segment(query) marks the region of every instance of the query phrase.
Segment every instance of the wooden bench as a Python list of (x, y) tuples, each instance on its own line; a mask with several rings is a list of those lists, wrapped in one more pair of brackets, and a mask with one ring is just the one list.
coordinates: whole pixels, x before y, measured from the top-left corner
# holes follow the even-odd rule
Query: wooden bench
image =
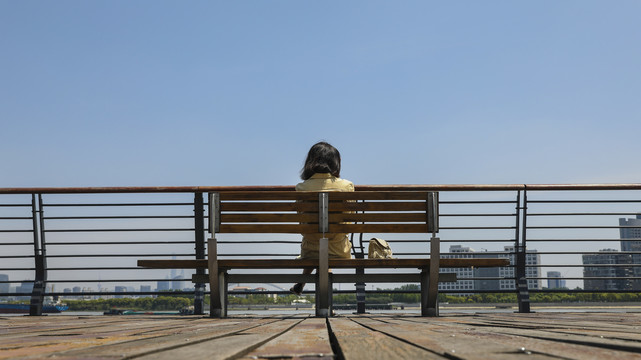
[[(211, 294), (210, 313), (211, 317), (225, 317), (227, 312), (227, 285), (232, 282), (247, 283), (315, 283), (316, 316), (328, 316), (331, 312), (332, 285), (336, 283), (379, 282), (418, 282), (421, 286), (421, 315), (426, 316), (438, 316), (437, 298), (439, 280), (456, 281), (454, 274), (439, 274), (439, 267), (492, 267), (509, 265), (508, 259), (440, 259), (439, 221), (438, 192), (421, 191), (300, 192), (287, 191), (232, 191), (209, 194), (209, 219), (208, 260), (138, 260), (138, 266), (153, 268), (207, 268)], [(218, 256), (217, 234), (248, 234), (321, 234), (319, 260), (227, 259)], [(380, 234), (422, 233), (430, 236), (430, 258), (374, 259), (328, 259), (328, 239), (323, 235), (333, 233), (366, 233), (374, 236)], [(315, 275), (280, 273), (231, 274), (232, 269), (298, 269), (313, 268), (317, 270)], [(397, 268), (414, 269), (412, 273), (364, 273), (364, 269), (383, 269)], [(329, 269), (363, 269), (355, 274), (332, 274)], [(196, 282), (206, 282), (195, 274)]]

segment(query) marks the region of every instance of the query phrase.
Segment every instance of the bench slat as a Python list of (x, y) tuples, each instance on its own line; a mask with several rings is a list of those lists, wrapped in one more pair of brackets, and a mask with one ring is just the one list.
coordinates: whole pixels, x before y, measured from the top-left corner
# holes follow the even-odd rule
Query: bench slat
[[(375, 283), (397, 283), (406, 282), (413, 283), (420, 282), (420, 273), (397, 273), (393, 274), (385, 273), (379, 273), (375, 274), (332, 274), (332, 283), (354, 283), (358, 282)], [(262, 273), (258, 274), (228, 274), (228, 283), (293, 283), (300, 282), (313, 283), (315, 280), (315, 275), (291, 274), (273, 274)], [(439, 282), (456, 282), (458, 279), (456, 273), (439, 273)], [(204, 274), (193, 274), (191, 281), (194, 283), (204, 283), (208, 282), (208, 275)]]
[(385, 191), (360, 191), (356, 192), (329, 192), (329, 200), (406, 200), (415, 200), (426, 201), (428, 196), (426, 191), (411, 191), (407, 192)]
[[(285, 222), (296, 223), (294, 222), (314, 223), (318, 222), (318, 214), (306, 213), (297, 214), (291, 213), (281, 213), (277, 214), (271, 213), (223, 213), (221, 216), (221, 223), (258, 223)], [(329, 214), (329, 223), (350, 222), (426, 222), (426, 213), (339, 213), (337, 214)]]
[[(314, 191), (301, 192), (291, 191), (243, 191), (233, 192), (219, 192), (222, 201), (234, 201), (249, 200), (253, 201), (268, 200), (303, 200), (318, 201), (318, 192)], [(425, 201), (429, 192), (425, 191), (366, 191), (348, 192), (328, 191), (330, 194), (330, 200), (421, 200)]]
[(221, 224), (219, 233), (274, 233), (289, 234), (318, 233), (318, 225), (308, 224)]
[[(318, 212), (318, 202), (221, 202), (221, 211), (233, 212), (253, 211), (276, 212), (285, 212), (289, 211), (294, 212)], [(427, 206), (426, 202), (405, 202), (391, 201), (389, 202), (330, 202), (329, 210), (335, 212), (352, 211), (427, 211)]]
[(263, 213), (253, 213), (231, 214), (222, 213), (221, 216), (221, 223), (256, 223), (279, 222), (293, 222), (318, 223), (318, 214), (305, 213), (303, 214), (297, 214), (287, 213), (283, 214)]
[(384, 202), (342, 202), (330, 203), (329, 211), (345, 212), (346, 211), (400, 211), (406, 212), (427, 211), (427, 206), (426, 202), (400, 202), (396, 201)]
[(233, 211), (237, 212), (250, 211), (279, 212), (294, 212), (301, 211), (314, 213), (314, 212), (318, 213), (318, 203), (308, 202), (221, 202), (221, 211)]
[(426, 212), (420, 213), (347, 213), (329, 214), (329, 223), (350, 222), (421, 222), (425, 222), (427, 217)]
[(427, 233), (427, 224), (399, 224), (395, 223), (387, 224), (374, 224), (371, 223), (367, 224), (329, 224), (329, 233), (366, 233), (370, 234), (381, 233)]
[[(318, 225), (310, 224), (221, 224), (219, 233), (243, 233), (248, 234), (252, 233), (311, 234), (318, 234)], [(399, 224), (395, 223), (387, 224), (369, 224), (329, 224), (329, 230), (327, 234), (338, 233), (366, 233), (370, 234), (383, 233), (427, 233), (427, 224)]]
[(219, 192), (221, 200), (226, 201), (253, 200), (251, 201), (260, 200), (305, 200), (318, 201), (318, 192), (307, 192), (285, 191), (241, 191), (237, 192), (231, 191), (233, 192)]

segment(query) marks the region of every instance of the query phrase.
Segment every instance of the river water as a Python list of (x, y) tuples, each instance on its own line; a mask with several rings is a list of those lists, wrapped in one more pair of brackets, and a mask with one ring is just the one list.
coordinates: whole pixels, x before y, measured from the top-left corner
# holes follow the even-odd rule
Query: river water
[[(572, 312), (631, 313), (629, 312), (641, 313), (641, 306), (630, 306), (614, 307), (610, 306), (600, 307), (583, 306), (581, 307), (532, 307), (532, 312), (554, 312), (565, 313)], [(274, 309), (272, 310), (231, 310), (227, 312), (229, 316), (257, 315), (260, 316), (289, 315), (299, 315), (301, 314), (314, 315), (314, 309)], [(440, 315), (455, 314), (498, 313), (514, 313), (518, 311), (518, 307), (506, 308), (473, 307), (441, 308)], [(392, 315), (397, 314), (420, 315), (420, 309), (414, 308), (409, 309), (397, 310), (372, 310), (367, 312), (370, 314), (387, 314)], [(64, 311), (66, 312), (54, 314), (46, 314), (46, 316), (90, 316), (103, 315), (103, 312), (87, 311)], [(336, 315), (350, 315), (355, 312), (351, 310), (337, 310)], [(0, 317), (15, 316), (27, 316), (24, 314), (0, 314)]]

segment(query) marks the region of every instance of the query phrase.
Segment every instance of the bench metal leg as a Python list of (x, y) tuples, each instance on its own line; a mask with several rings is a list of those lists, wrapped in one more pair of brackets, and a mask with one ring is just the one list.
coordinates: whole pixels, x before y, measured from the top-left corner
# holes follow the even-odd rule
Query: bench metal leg
[(211, 317), (223, 318), (227, 316), (227, 280), (226, 282), (227, 274), (225, 271), (220, 271), (218, 275), (217, 287), (211, 289), (210, 316)]
[(432, 316), (430, 317), (438, 316), (438, 303), (437, 305), (438, 295), (439, 269), (440, 265), (440, 238), (433, 236), (430, 240), (430, 262), (429, 273), (425, 274), (425, 270), (421, 273), (421, 298), (422, 304), (421, 309), (422, 316)]
[(219, 272), (217, 256), (217, 252), (216, 239), (212, 237), (213, 238), (208, 239), (208, 266), (210, 290), (210, 317), (216, 317), (221, 318), (226, 316), (226, 299), (227, 295), (226, 272)]
[(420, 287), (421, 289), (421, 316), (428, 317), (433, 317), (438, 316), (438, 309), (437, 296), (431, 296), (432, 294), (430, 291), (430, 278), (429, 271), (423, 270), (420, 275), (421, 279)]
[(326, 317), (330, 315), (329, 307), (330, 309), (329, 295), (331, 297), (328, 262), (328, 238), (321, 238), (319, 242), (319, 267), (317, 273), (316, 296), (316, 316), (322, 317)]

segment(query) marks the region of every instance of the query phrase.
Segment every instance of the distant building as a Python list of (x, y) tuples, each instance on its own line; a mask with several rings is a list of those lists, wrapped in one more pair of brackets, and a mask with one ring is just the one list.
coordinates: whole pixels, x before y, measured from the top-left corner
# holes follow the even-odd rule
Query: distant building
[(632, 276), (632, 267), (622, 266), (632, 264), (632, 255), (619, 252), (615, 249), (601, 249), (598, 254), (586, 254), (582, 255), (584, 269), (583, 273), (584, 279), (584, 290), (632, 290), (633, 281), (628, 278)]
[[(528, 285), (528, 289), (541, 289), (541, 282), (538, 278), (540, 277), (540, 269), (539, 265), (541, 264), (540, 256), (535, 249), (526, 251), (526, 274)], [(508, 258), (511, 265), (515, 265), (515, 261), (514, 246), (504, 246), (504, 252), (505, 256), (498, 256), (501, 258)], [(515, 267), (501, 267), (499, 270), (499, 276), (502, 277), (515, 278)], [(512, 280), (500, 280), (500, 289), (503, 290), (509, 289), (510, 290), (516, 290), (515, 282)]]
[[(455, 283), (439, 283), (439, 290), (471, 290), (470, 293), (476, 290), (516, 290), (515, 279), (515, 271), (514, 267), (497, 267), (492, 268), (460, 268), (442, 269), (443, 272), (454, 272), (460, 280)], [(511, 266), (515, 264), (514, 246), (505, 246), (504, 251), (490, 252), (477, 252), (468, 247), (463, 247), (459, 245), (452, 245), (448, 255), (443, 255), (443, 258), (504, 258), (509, 259)], [(539, 279), (540, 275), (540, 256), (536, 250), (528, 250), (526, 254), (526, 273), (529, 289), (541, 289), (541, 283)]]
[(182, 291), (184, 286), (184, 275), (178, 275), (174, 277), (173, 276), (171, 283), (171, 289), (174, 290), (178, 291)]
[(171, 282), (169, 281), (158, 281), (157, 283), (157, 287), (156, 291), (168, 291), (170, 290)]
[[(641, 278), (641, 214), (637, 214), (636, 218), (630, 219), (620, 218), (619, 220), (621, 244), (621, 252), (631, 252), (630, 256), (631, 258), (631, 263), (630, 274), (631, 277)], [(641, 290), (641, 279), (630, 279), (630, 290)]]
[[(127, 287), (125, 286), (115, 286), (115, 292), (127, 292)], [(114, 297), (118, 298), (122, 298), (125, 296), (121, 295), (117, 295)]]
[(19, 293), (32, 293), (34, 285), (34, 283), (32, 282), (22, 282), (21, 285), (17, 286), (16, 288), (16, 292)]
[(10, 284), (8, 283), (2, 283), (9, 281), (9, 276), (5, 274), (0, 274), (0, 293), (9, 293), (10, 288)]
[(621, 244), (621, 252), (634, 251), (640, 251), (637, 249), (641, 248), (641, 214), (638, 214), (635, 219), (630, 219), (620, 218), (619, 220)]
[(621, 252), (615, 249), (601, 249), (598, 254), (587, 254), (583, 255), (584, 274), (584, 288), (587, 290), (613, 290), (636, 291), (641, 290), (641, 214), (637, 214), (636, 218), (625, 219), (620, 217), (619, 222)]
[[(442, 268), (440, 271), (444, 273), (456, 273), (459, 280), (454, 283), (439, 283), (439, 290), (470, 290), (470, 294), (475, 289), (475, 285), (472, 279), (474, 276), (474, 270), (471, 268)], [(449, 251), (449, 252), (454, 254), (443, 255), (443, 258), (475, 258), (476, 252), (469, 247), (464, 247), (460, 245), (451, 245)]]
[(566, 282), (561, 276), (561, 272), (557, 271), (548, 271), (547, 273), (548, 281), (547, 279), (548, 285), (548, 289), (557, 289), (566, 288)]

